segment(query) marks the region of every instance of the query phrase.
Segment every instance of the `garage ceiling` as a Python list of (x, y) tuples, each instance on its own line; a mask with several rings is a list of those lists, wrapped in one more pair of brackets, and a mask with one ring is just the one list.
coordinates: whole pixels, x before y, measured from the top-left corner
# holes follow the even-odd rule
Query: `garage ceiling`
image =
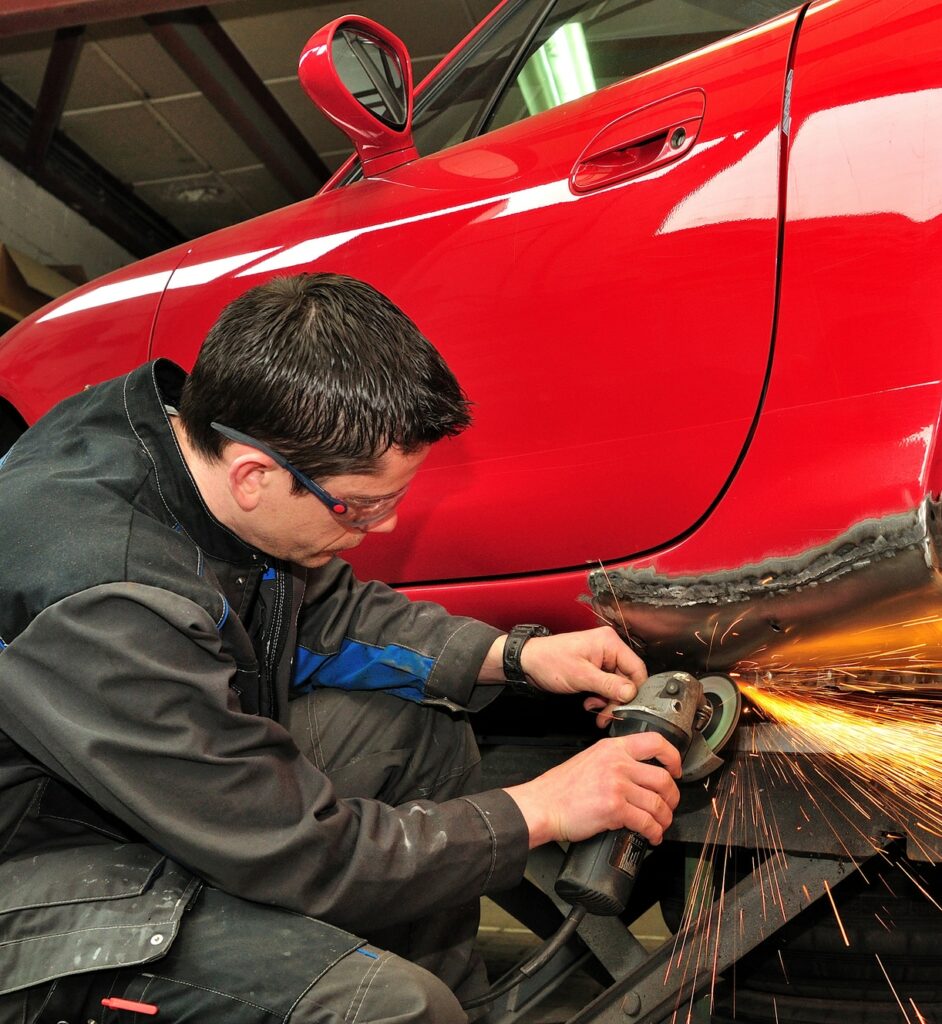
[(139, 256), (271, 210), (312, 194), (351, 151), (347, 141), (308, 100), (297, 80), (297, 61), (303, 45), (318, 27), (348, 12), (372, 17), (397, 33), (410, 49), (417, 82), (487, 13), (495, 0), (360, 0), (356, 4), (305, 0), (224, 0), (199, 7), (184, 7), (179, 0), (5, 0), (0, 15), (0, 153)]

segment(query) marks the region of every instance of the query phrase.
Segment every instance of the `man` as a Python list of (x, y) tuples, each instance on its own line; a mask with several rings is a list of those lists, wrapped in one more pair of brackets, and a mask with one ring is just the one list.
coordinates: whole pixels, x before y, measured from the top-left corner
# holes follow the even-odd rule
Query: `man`
[(14, 445), (0, 473), (0, 1021), (115, 1020), (154, 1010), (167, 1022), (463, 1021), (457, 998), (481, 990), (482, 978), (471, 953), (478, 897), (519, 880), (529, 847), (628, 825), (658, 843), (676, 805), (677, 752), (654, 734), (602, 742), (539, 778), (505, 790), (476, 793), (477, 754), (461, 708), (479, 709), (518, 670), (547, 692), (590, 692), (590, 707), (630, 699), (646, 673), (638, 658), (609, 629), (507, 642), (501, 631), (355, 579), (339, 553), (395, 526), (398, 506), (432, 444), (468, 426), (467, 399), (438, 354), (394, 305), (361, 281), (317, 274), (273, 280), (232, 302), (213, 327), (188, 378), (169, 362), (151, 364), (62, 402)]

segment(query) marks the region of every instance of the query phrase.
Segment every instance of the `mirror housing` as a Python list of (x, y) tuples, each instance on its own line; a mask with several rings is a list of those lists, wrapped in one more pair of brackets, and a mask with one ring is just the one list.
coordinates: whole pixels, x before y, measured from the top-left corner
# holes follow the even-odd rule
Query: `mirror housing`
[(411, 62), (406, 47), (395, 35), (374, 21), (360, 16), (344, 16), (330, 23), (312, 36), (302, 52), (299, 63), (299, 78), (307, 94), (329, 119), (354, 142), (366, 177), (393, 169), (419, 157), (412, 139), (413, 88)]

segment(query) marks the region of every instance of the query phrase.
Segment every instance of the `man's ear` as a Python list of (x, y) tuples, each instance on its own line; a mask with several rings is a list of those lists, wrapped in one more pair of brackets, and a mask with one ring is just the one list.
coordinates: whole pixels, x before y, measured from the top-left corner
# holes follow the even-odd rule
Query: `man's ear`
[(244, 449), (242, 453), (236, 456), (229, 464), (227, 471), (228, 486), (233, 499), (243, 512), (252, 512), (257, 507), (278, 468), (274, 461), (263, 453), (253, 449)]

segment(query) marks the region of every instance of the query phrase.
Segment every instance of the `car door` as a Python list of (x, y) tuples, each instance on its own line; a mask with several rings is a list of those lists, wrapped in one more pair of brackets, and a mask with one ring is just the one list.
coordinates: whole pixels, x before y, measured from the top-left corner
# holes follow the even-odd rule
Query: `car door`
[(200, 339), (226, 300), (273, 275), (323, 269), (364, 278), (394, 299), (441, 349), (476, 405), (475, 426), (461, 438), (437, 446), (404, 507), (396, 543), (363, 546), (361, 571), (395, 582), (470, 579), (531, 574), (618, 559), (665, 545), (695, 527), (727, 484), (748, 441), (769, 368), (774, 320), (779, 211), (780, 122), (796, 11), (732, 35), (726, 5), (715, 0), (569, 0), (539, 23), (522, 56), (478, 117), (480, 136), (198, 243), (170, 283), (156, 324), (154, 353), (191, 362)]

